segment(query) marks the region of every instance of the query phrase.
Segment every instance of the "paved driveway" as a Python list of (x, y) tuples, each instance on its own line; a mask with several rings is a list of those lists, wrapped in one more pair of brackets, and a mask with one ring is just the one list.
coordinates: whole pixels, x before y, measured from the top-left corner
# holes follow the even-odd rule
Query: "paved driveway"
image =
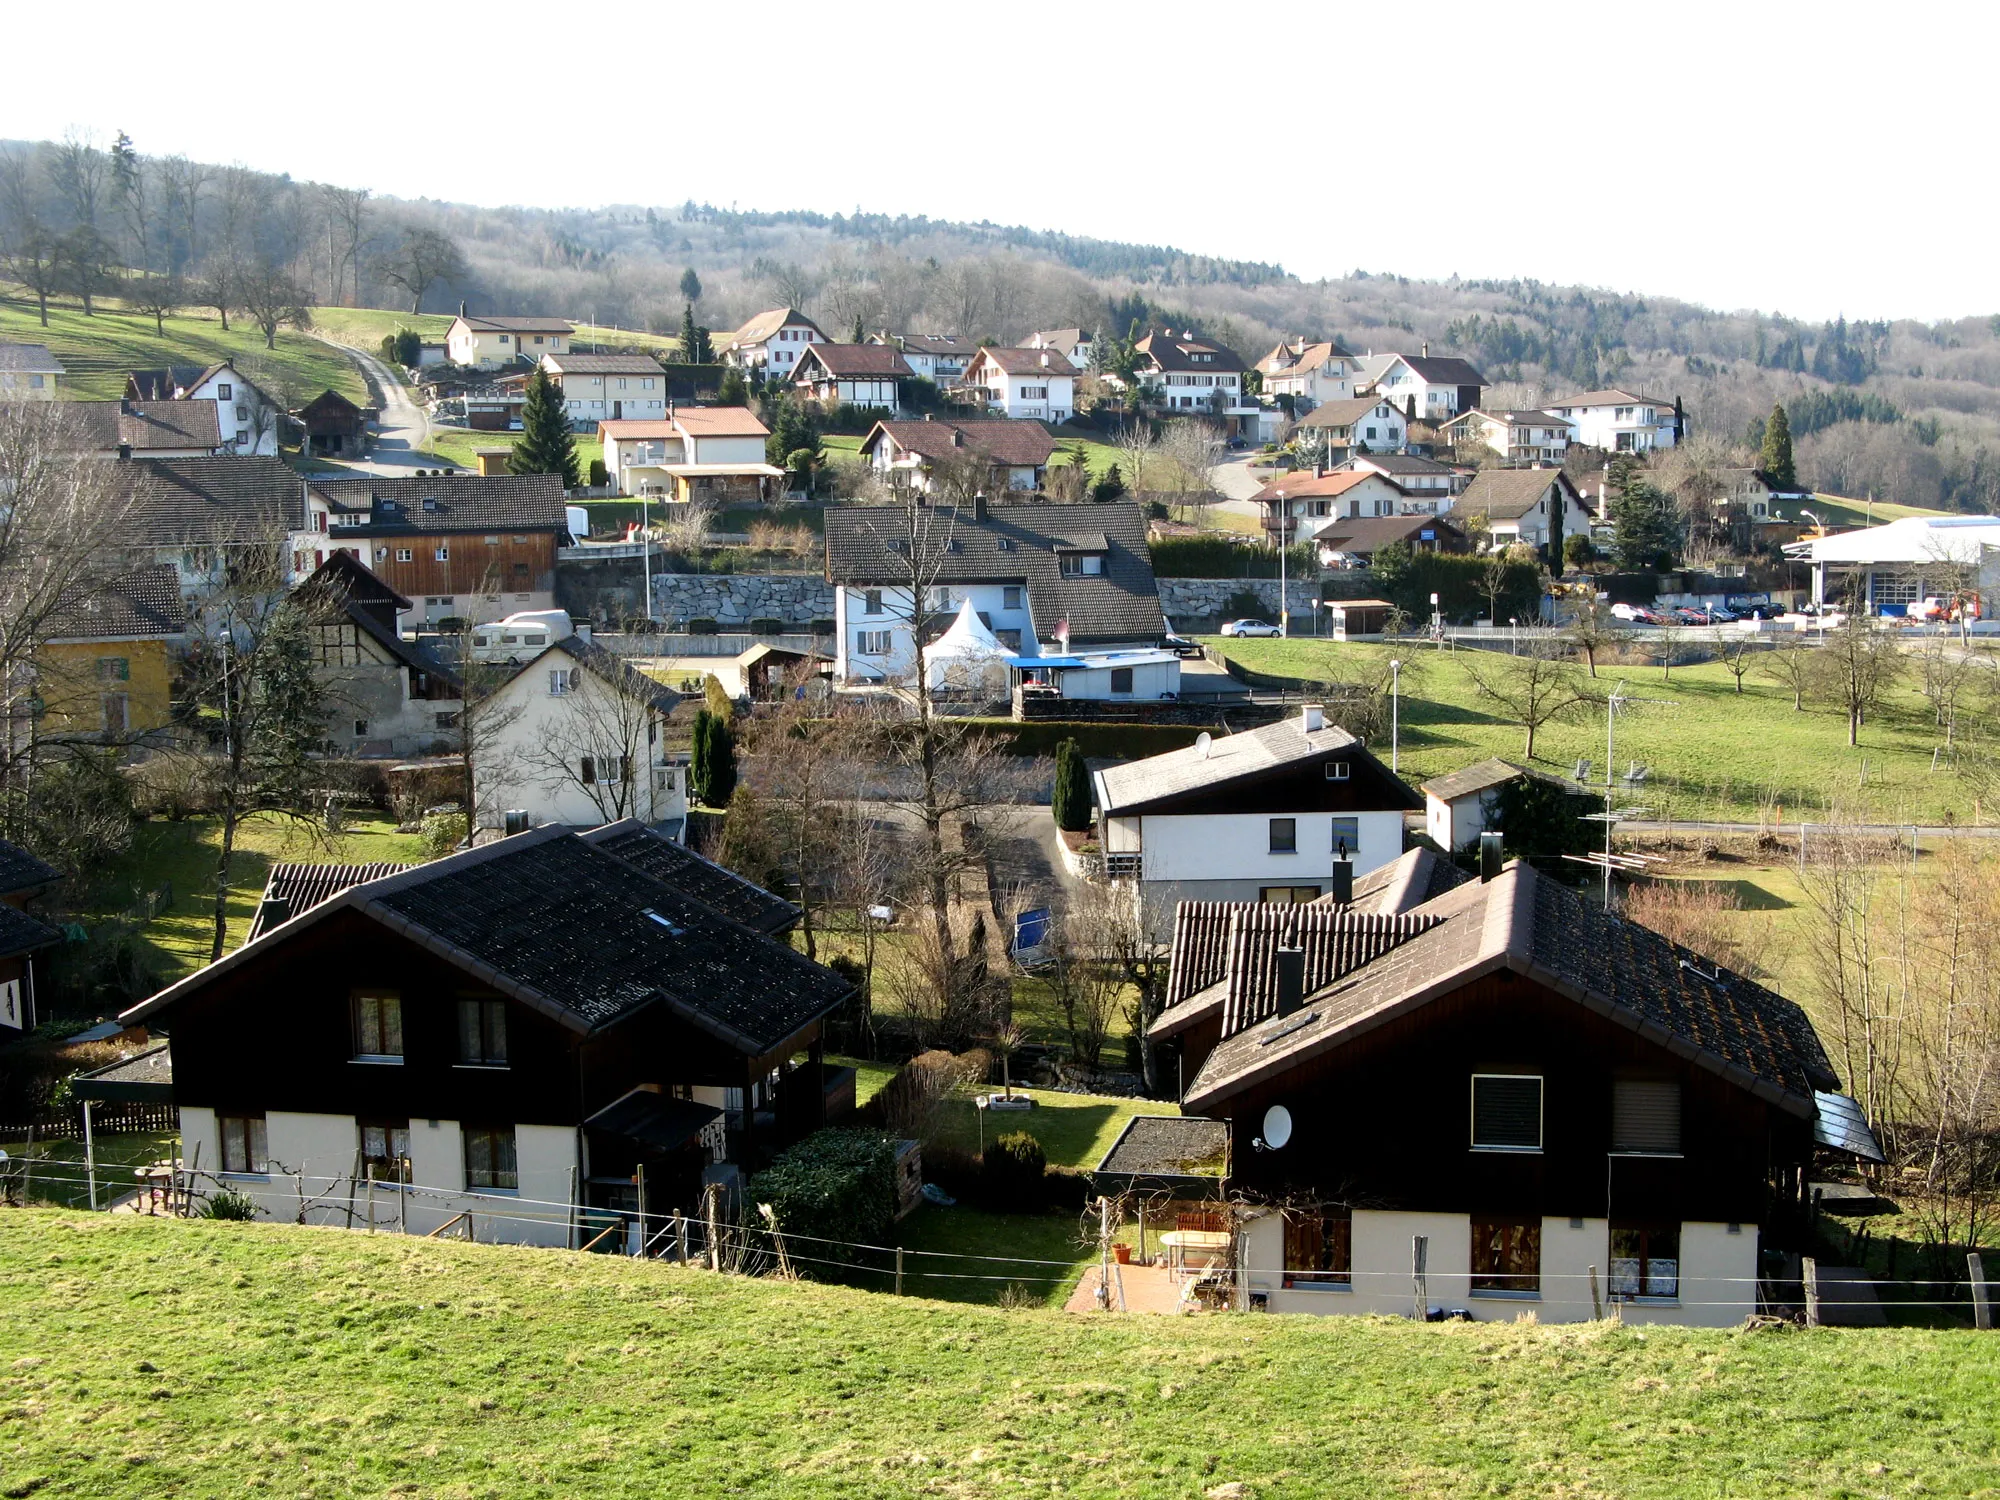
[(424, 451), (430, 439), (429, 418), (411, 399), (399, 376), (373, 354), (327, 340), (366, 374), (372, 387), (381, 397), (381, 408), (368, 460), (344, 463), (344, 467), (356, 472), (390, 475), (407, 474), (418, 467), (432, 467), (436, 461)]

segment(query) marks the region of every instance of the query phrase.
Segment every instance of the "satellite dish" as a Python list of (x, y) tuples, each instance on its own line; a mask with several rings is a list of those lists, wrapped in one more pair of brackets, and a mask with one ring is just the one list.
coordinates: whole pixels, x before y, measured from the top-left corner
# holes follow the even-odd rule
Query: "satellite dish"
[(1209, 757), (1212, 740), (1211, 735), (1207, 732), (1202, 732), (1196, 738), (1194, 746), (1198, 759), (1205, 760)]
[(1267, 1109), (1263, 1122), (1263, 1138), (1270, 1149), (1279, 1149), (1286, 1145), (1291, 1137), (1293, 1127), (1291, 1117), (1287, 1108), (1281, 1105), (1275, 1105)]

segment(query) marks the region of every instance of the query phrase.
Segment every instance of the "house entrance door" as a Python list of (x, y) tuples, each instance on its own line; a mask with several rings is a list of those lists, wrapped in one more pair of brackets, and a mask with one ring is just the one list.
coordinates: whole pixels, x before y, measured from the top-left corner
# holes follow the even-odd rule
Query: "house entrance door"
[(614, 400), (612, 404), (613, 408), (612, 416), (614, 421), (622, 418), (622, 400)]

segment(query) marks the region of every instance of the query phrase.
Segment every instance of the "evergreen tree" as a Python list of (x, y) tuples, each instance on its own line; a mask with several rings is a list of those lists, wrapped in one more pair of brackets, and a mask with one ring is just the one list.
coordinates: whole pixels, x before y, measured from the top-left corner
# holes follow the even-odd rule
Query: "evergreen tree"
[(866, 339), (864, 323), (861, 315), (857, 313), (853, 322), (851, 343), (859, 344), (864, 343)]
[(692, 726), (690, 760), (688, 775), (690, 796), (697, 803), (704, 804), (708, 802), (709, 769), (713, 716), (707, 709), (697, 710)]
[(676, 362), (692, 364), (713, 364), (713, 350), (710, 334), (707, 328), (696, 323), (691, 303), (685, 306), (679, 346), (675, 357)]
[(1085, 759), (1076, 740), (1070, 737), (1058, 745), (1052, 812), (1058, 827), (1064, 831), (1081, 832), (1089, 828), (1092, 814), (1091, 787)]
[(1107, 469), (1104, 474), (1096, 483), (1092, 491), (1092, 500), (1101, 503), (1116, 500), (1127, 492), (1118, 464), (1114, 462)]
[(508, 470), (515, 475), (552, 474), (560, 476), (565, 489), (575, 489), (580, 483), (579, 461), (567, 413), (558, 387), (545, 371), (537, 367), (528, 380), (522, 416), (523, 430), (509, 459)]
[(1679, 550), (1680, 536), (1670, 501), (1647, 480), (1634, 476), (1608, 505), (1615, 532), (1613, 554), (1618, 569), (1634, 572), (1663, 571), (1673, 567)]
[(1775, 484), (1788, 489), (1796, 485), (1796, 474), (1789, 422), (1785, 407), (1776, 403), (1763, 430), (1759, 466)]
[(732, 366), (725, 370), (718, 389), (718, 404), (725, 406), (748, 406), (750, 397), (749, 390), (740, 370)]
[(694, 268), (687, 267), (680, 278), (679, 287), (685, 301), (690, 304), (699, 301), (703, 294), (702, 284)]
[(727, 719), (711, 715), (708, 742), (706, 789), (703, 798), (706, 805), (724, 807), (728, 806), (737, 786), (736, 745), (733, 731)]

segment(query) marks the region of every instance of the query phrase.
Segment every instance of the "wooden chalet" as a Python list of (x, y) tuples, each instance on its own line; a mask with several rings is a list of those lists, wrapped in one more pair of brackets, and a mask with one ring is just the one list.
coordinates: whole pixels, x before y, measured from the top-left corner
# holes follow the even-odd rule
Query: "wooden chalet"
[(350, 458), (363, 456), (367, 451), (367, 429), (372, 413), (329, 388), (291, 415), (299, 429), (306, 452), (311, 455)]

